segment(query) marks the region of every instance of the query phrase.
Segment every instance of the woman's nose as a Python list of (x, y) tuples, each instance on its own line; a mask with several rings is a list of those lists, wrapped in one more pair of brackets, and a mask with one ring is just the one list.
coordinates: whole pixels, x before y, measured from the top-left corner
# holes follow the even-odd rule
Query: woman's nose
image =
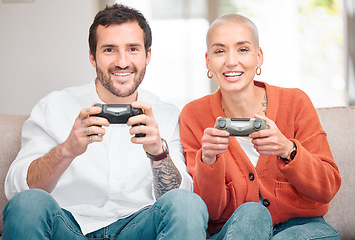
[(236, 66), (238, 63), (238, 58), (237, 53), (233, 52), (229, 52), (228, 54), (227, 52), (226, 61), (226, 66), (231, 67)]

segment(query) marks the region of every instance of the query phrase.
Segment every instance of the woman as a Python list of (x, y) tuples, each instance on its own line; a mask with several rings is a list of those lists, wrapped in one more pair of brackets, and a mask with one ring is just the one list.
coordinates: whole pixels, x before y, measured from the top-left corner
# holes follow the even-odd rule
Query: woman
[[(256, 73), (260, 74), (263, 61), (263, 53), (259, 45), (257, 27), (247, 18), (237, 14), (229, 14), (216, 19), (211, 25), (207, 34), (207, 51), (205, 57), (209, 78), (213, 76), (219, 86), (219, 90), (215, 93), (193, 101), (185, 106), (180, 117), (180, 133), (189, 172), (193, 177), (195, 192), (200, 195), (207, 205), (210, 214), (209, 231), (212, 235), (210, 239), (309, 239), (316, 238), (340, 239), (339, 234), (325, 222), (322, 216), (327, 212), (329, 203), (340, 187), (341, 181), (338, 169), (334, 161), (326, 138), (326, 134), (322, 128), (315, 109), (307, 95), (299, 89), (289, 89), (272, 86), (266, 83), (253, 80)], [(217, 117), (234, 118), (262, 118), (269, 128), (254, 132), (247, 137), (231, 137), (228, 131), (214, 128)]]

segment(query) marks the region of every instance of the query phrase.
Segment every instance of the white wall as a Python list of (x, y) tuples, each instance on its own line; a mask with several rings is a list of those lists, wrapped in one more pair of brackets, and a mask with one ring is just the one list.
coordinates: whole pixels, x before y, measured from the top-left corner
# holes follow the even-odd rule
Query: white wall
[(32, 3), (6, 3), (0, 2), (0, 100), (1, 104), (0, 113), (15, 114), (29, 114), (35, 103), (50, 92), (54, 90), (59, 90), (69, 86), (73, 86), (93, 81), (96, 75), (94, 70), (89, 61), (88, 32), (93, 19), (99, 8), (98, 0), (36, 0)]

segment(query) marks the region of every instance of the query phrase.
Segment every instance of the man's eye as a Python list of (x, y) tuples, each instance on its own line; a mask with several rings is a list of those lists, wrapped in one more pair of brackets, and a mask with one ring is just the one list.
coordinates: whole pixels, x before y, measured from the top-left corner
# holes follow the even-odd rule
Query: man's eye
[(247, 48), (241, 48), (240, 51), (242, 52), (246, 52), (250, 50)]
[(130, 52), (134, 52), (139, 50), (138, 49), (133, 47), (129, 49)]
[(225, 52), (222, 50), (216, 50), (214, 53), (217, 54)]
[(109, 48), (107, 49), (105, 49), (104, 52), (109, 52), (110, 53), (114, 51), (113, 49)]

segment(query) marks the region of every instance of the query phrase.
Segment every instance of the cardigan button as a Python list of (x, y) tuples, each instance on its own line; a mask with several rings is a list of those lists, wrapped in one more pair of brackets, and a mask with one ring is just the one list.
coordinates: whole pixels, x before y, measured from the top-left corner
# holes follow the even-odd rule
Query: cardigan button
[(268, 199), (264, 199), (263, 201), (263, 205), (266, 207), (268, 207), (270, 205), (270, 201)]
[(274, 228), (279, 228), (280, 227), (282, 223), (280, 222), (279, 222), (275, 224)]
[(255, 178), (255, 177), (253, 173), (251, 173), (249, 174), (249, 178), (252, 182)]

